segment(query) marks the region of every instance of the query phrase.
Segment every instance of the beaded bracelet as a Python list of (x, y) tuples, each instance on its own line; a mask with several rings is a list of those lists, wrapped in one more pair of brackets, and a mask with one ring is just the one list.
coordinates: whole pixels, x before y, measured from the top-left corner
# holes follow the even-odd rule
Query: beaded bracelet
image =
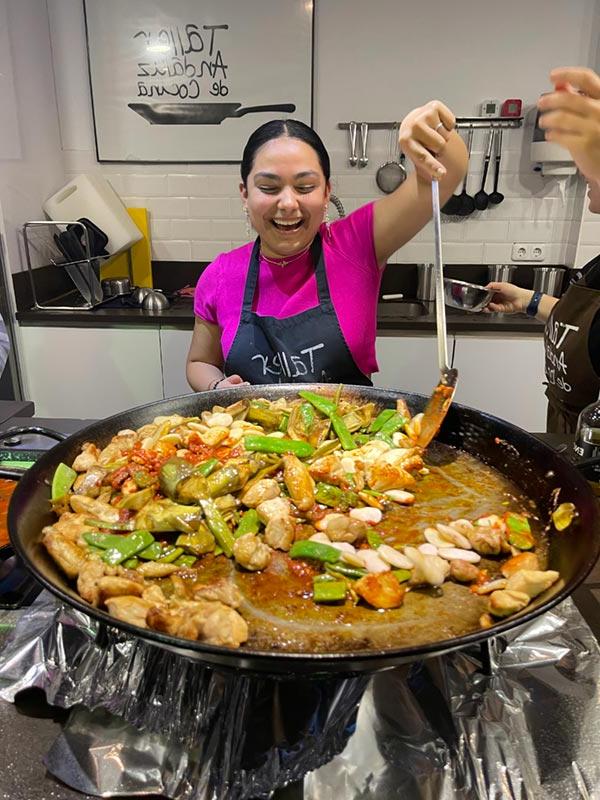
[(223, 378), (217, 379), (210, 383), (208, 389), (211, 391), (217, 388), (218, 384), (224, 380), (224, 376)]

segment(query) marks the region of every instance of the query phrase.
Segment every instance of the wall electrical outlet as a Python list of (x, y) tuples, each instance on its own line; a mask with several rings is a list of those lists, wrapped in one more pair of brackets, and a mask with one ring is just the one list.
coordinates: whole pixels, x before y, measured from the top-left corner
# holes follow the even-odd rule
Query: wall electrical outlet
[(512, 261), (533, 261), (538, 262), (546, 260), (546, 245), (541, 243), (513, 243), (511, 257)]

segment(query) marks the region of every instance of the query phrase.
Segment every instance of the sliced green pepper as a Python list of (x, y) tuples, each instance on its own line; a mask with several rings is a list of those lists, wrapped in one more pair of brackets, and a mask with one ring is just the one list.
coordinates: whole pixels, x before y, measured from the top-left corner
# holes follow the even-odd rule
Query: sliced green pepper
[[(139, 489), (143, 489), (148, 487), (155, 483), (156, 481), (155, 477), (145, 469), (140, 468), (135, 470), (131, 472), (131, 476)], [(124, 461), (127, 463), (127, 460)]]
[(184, 550), (196, 557), (214, 551), (215, 549), (215, 537), (205, 528), (203, 527), (196, 532), (189, 534), (183, 534), (179, 536), (176, 541), (176, 545), (184, 548)]
[(226, 556), (231, 558), (233, 551), (234, 538), (232, 532), (228, 525), (217, 508), (213, 500), (207, 499), (201, 499), (199, 502), (205, 516), (208, 527)]
[(404, 569), (397, 569), (392, 571), (392, 573), (397, 579), (400, 583), (405, 582), (409, 580), (412, 574), (410, 570)]
[(285, 433), (286, 433), (288, 429), (289, 417), (289, 413), (283, 413), (281, 421), (278, 427), (278, 431)]
[(194, 473), (198, 473), (205, 477), (208, 477), (220, 463), (218, 459), (212, 458), (200, 463), (194, 469)]
[(363, 505), (357, 493), (350, 491), (345, 491), (336, 486), (321, 482), (317, 482), (315, 490), (315, 500), (320, 504), (345, 511), (351, 508)]
[(51, 497), (52, 501), (57, 501), (66, 495), (73, 485), (77, 477), (77, 472), (67, 465), (61, 462), (57, 467), (54, 473), (51, 488)]
[(390, 418), (396, 413), (394, 409), (389, 409), (389, 408), (381, 411), (378, 415), (372, 422), (368, 429), (369, 433), (377, 433)]
[(180, 555), (173, 563), (177, 565), (185, 568), (189, 568), (193, 566), (197, 559), (194, 555)]
[(268, 453), (275, 453), (279, 454), (290, 453), (297, 455), (299, 458), (308, 457), (312, 455), (314, 451), (314, 447), (307, 442), (300, 440), (294, 440), (286, 438), (278, 438), (266, 436), (254, 435), (249, 435), (244, 438), (244, 443), (246, 450)]
[(244, 512), (238, 524), (234, 534), (234, 538), (238, 538), (246, 534), (251, 533), (256, 534), (259, 529), (260, 520), (257, 511), (252, 508)]
[(124, 495), (119, 502), (117, 507), (132, 510), (139, 511), (148, 502), (152, 499), (154, 492), (153, 488), (149, 486), (139, 491)]
[(340, 557), (340, 551), (335, 548), (317, 541), (305, 540), (300, 540), (293, 543), (289, 552), (290, 558), (309, 558), (328, 563), (334, 563), (338, 561)]
[(249, 408), (246, 417), (246, 421), (258, 424), (268, 430), (278, 430), (282, 421), (283, 413), (280, 411), (276, 411), (253, 404)]
[(508, 531), (508, 540), (510, 544), (520, 550), (528, 550), (534, 548), (535, 542), (531, 530), (528, 518), (522, 514), (511, 512), (507, 512), (504, 516), (505, 523)]
[(347, 589), (345, 581), (313, 581), (313, 598), (314, 602), (319, 603), (337, 602), (345, 600)]
[(131, 531), (135, 530), (135, 520), (131, 519), (131, 520), (112, 522), (108, 522), (100, 519), (88, 518), (85, 523), (94, 527), (119, 531)]
[(368, 530), (366, 536), (367, 540), (370, 547), (376, 550), (380, 546), (385, 543), (380, 534), (372, 530)]
[(355, 580), (359, 579), (368, 574), (367, 570), (341, 563), (337, 563), (333, 565), (327, 564), (325, 568), (331, 575), (342, 575), (350, 579)]

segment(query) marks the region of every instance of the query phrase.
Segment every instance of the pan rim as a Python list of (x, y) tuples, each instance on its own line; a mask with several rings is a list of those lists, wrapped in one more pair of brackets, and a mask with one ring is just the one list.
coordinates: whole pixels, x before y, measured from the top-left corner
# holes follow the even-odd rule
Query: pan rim
[[(218, 403), (224, 394), (232, 394), (229, 389), (197, 393), (188, 393), (134, 407), (88, 425), (51, 449), (21, 478), (12, 496), (8, 511), (8, 525), (11, 545), (26, 567), (42, 585), (63, 602), (112, 629), (129, 635), (155, 646), (174, 651), (214, 668), (237, 669), (283, 677), (285, 672), (294, 675), (333, 669), (347, 673), (377, 671), (424, 657), (429, 657), (487, 641), (527, 623), (564, 601), (584, 581), (600, 556), (600, 535), (595, 536), (593, 547), (576, 575), (550, 598), (531, 609), (496, 623), (490, 628), (410, 647), (315, 653), (271, 650), (255, 650), (214, 645), (164, 634), (149, 628), (145, 629), (117, 619), (57, 586), (37, 569), (20, 538), (13, 532), (17, 530), (17, 503), (52, 459), (51, 454), (77, 438), (82, 442), (99, 427), (108, 427), (127, 414), (143, 415), (144, 412), (196, 396), (208, 407)], [(575, 489), (594, 500), (596, 534), (600, 533), (600, 508), (588, 482), (562, 454), (524, 430), (490, 414), (457, 403), (452, 405), (458, 412), (475, 414), (480, 420), (517, 431), (527, 436), (539, 453), (555, 459), (571, 472), (571, 479)], [(417, 393), (346, 384), (343, 389), (349, 393), (376, 394), (380, 402), (401, 397), (426, 402), (427, 396)], [(336, 390), (333, 384), (277, 384), (283, 393), (303, 389)], [(236, 388), (236, 397), (256, 396), (257, 386)]]

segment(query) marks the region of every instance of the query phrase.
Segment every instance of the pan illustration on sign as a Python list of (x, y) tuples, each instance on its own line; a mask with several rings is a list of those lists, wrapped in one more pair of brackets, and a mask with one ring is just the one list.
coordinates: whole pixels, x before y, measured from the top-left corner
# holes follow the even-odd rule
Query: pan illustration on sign
[(189, 125), (216, 125), (221, 123), (224, 119), (240, 117), (249, 113), (274, 112), (293, 113), (296, 109), (295, 104), (274, 104), (242, 107), (241, 103), (129, 103), (128, 107), (137, 113), (151, 124), (166, 125), (170, 124)]

